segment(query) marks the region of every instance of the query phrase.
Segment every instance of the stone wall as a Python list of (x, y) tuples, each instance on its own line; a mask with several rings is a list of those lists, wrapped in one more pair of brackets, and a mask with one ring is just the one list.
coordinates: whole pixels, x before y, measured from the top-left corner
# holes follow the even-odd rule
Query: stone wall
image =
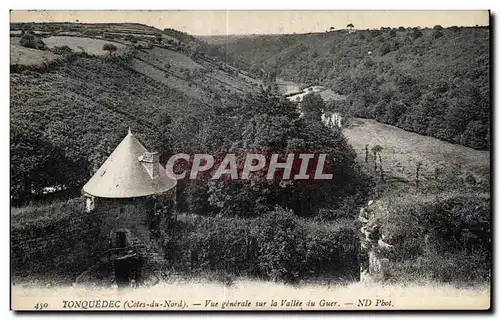
[(377, 211), (383, 210), (380, 201), (369, 201), (367, 206), (361, 208), (358, 219), (361, 224), (359, 231), (360, 245), (360, 281), (365, 283), (385, 281), (390, 276), (388, 272), (389, 266), (389, 259), (383, 257), (385, 252), (391, 251), (393, 246), (387, 242), (385, 235), (381, 232), (382, 223), (377, 215)]
[(138, 199), (98, 199), (96, 202), (96, 212), (106, 212), (101, 217), (100, 233), (99, 237), (105, 239), (113, 244), (114, 238), (116, 231), (126, 231), (127, 239), (127, 245), (132, 246), (136, 249), (143, 258), (146, 266), (153, 265), (164, 262), (164, 258), (163, 249), (156, 242), (156, 240), (150, 231), (150, 225), (153, 219), (154, 224), (161, 224), (165, 217), (161, 214), (155, 221), (154, 216), (154, 206), (155, 200), (144, 198)]

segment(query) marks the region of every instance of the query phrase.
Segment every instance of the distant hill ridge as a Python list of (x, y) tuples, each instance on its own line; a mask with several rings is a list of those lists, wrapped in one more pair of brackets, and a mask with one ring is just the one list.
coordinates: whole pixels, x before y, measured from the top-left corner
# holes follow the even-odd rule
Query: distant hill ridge
[(289, 35), (269, 35), (242, 37), (220, 37), (202, 37), (209, 42), (220, 43), (217, 47), (223, 52), (221, 56), (229, 63), (254, 75), (259, 75), (261, 68), (268, 72), (275, 71), (278, 77), (295, 82), (322, 85), (349, 97), (352, 112), (355, 116), (375, 119), (411, 131), (478, 149), (488, 149), (490, 142), (490, 90), (489, 85), (490, 56), (490, 33), (488, 27), (456, 27), (444, 28), (436, 26), (432, 28), (385, 28), (374, 30), (341, 30), (321, 33)]

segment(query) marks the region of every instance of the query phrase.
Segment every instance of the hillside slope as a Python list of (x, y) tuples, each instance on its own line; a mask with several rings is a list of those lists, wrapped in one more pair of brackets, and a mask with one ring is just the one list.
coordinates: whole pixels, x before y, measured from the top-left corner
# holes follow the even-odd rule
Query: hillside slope
[(404, 28), (376, 30), (359, 30), (354, 33), (339, 31), (315, 34), (249, 37), (226, 42), (218, 48), (225, 52), (224, 57), (237, 66), (258, 75), (262, 68), (268, 72), (276, 71), (278, 77), (305, 84), (320, 84), (350, 97), (351, 111), (355, 116), (371, 118), (411, 131), (479, 149), (489, 149), (490, 131), (489, 47), (490, 31), (486, 27), (462, 28), (455, 27), (444, 29), (437, 26), (433, 29)]
[[(126, 34), (114, 39), (123, 53), (110, 54), (102, 52), (102, 45), (112, 41), (87, 37), (82, 34), (67, 36), (55, 36), (48, 33), (42, 40), (47, 40), (47, 50), (39, 50), (20, 46), (17, 38), (12, 39), (10, 87), (11, 149), (11, 182), (13, 199), (20, 199), (35, 194), (41, 194), (44, 188), (55, 186), (78, 190), (127, 132), (129, 127), (148, 148), (167, 152), (178, 135), (186, 144), (201, 129), (193, 123), (204, 123), (213, 113), (215, 108), (229, 108), (239, 105), (242, 95), (259, 90), (255, 80), (241, 74), (235, 69), (204, 54), (196, 54), (180, 45), (152, 39), (147, 47), (135, 45), (125, 40)], [(75, 53), (54, 54), (54, 47), (66, 45)], [(177, 129), (174, 133), (168, 133), (170, 123)], [(53, 57), (55, 63), (51, 64), (45, 57)], [(44, 24), (44, 29), (57, 27)], [(106, 25), (109, 30), (117, 27)], [(190, 126), (185, 125), (186, 121), (191, 122)]]

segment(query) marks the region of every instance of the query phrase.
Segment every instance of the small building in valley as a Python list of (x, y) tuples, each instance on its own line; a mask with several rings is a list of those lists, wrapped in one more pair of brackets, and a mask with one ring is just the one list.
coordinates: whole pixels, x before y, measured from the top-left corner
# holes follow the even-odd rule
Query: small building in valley
[(321, 115), (322, 122), (329, 127), (332, 128), (336, 127), (341, 128), (342, 126), (342, 117), (341, 113), (337, 112), (326, 112)]
[(155, 234), (162, 222), (169, 218), (175, 205), (175, 188), (178, 181), (167, 176), (165, 168), (159, 163), (159, 154), (155, 152), (149, 152), (129, 130), (127, 135), (85, 185), (83, 189), (86, 205), (86, 211), (90, 214), (95, 214), (100, 224), (100, 237), (95, 241), (101, 241), (108, 260), (114, 264), (114, 277), (118, 281), (120, 277), (123, 281), (136, 277), (129, 274), (131, 261), (137, 257), (150, 261), (162, 258), (162, 249), (155, 241)]

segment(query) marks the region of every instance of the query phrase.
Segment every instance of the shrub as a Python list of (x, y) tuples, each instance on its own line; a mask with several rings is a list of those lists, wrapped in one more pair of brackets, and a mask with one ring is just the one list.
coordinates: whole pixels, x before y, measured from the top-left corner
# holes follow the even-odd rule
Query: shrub
[(443, 33), (439, 30), (435, 30), (433, 33), (433, 37), (437, 39), (438, 38), (442, 37), (443, 35)]
[(358, 259), (358, 238), (356, 230), (353, 225), (352, 220), (347, 220), (339, 220), (335, 223), (313, 222), (309, 222), (303, 221), (306, 253), (305, 258), (305, 274), (311, 276), (340, 276), (345, 279), (351, 278), (354, 279), (359, 276)]
[(20, 44), (25, 47), (30, 48), (41, 50), (45, 50), (47, 48), (46, 47), (45, 43), (33, 34), (31, 33), (25, 33), (20, 39)]
[(274, 280), (283, 279), (289, 281), (297, 279), (305, 269), (305, 255), (306, 254), (304, 229), (296, 221), (292, 212), (277, 207), (274, 211), (257, 220), (256, 239), (258, 244), (258, 255), (257, 255), (259, 271), (263, 275)]
[(387, 43), (383, 45), (381, 49), (381, 52), (380, 52), (382, 56), (390, 52), (391, 52), (391, 46)]
[(23, 35), (20, 40), (20, 44), (25, 47), (31, 48), (35, 48), (36, 50), (36, 44), (35, 37), (34, 35), (30, 33), (27, 33)]
[(99, 32), (94, 30), (88, 29), (86, 30), (84, 30), (83, 33), (84, 34), (88, 36), (92, 36), (91, 37), (99, 35)]
[(349, 196), (344, 198), (343, 198), (339, 205), (334, 208), (324, 208), (319, 210), (318, 215), (314, 217), (316, 221), (335, 221), (341, 219), (353, 219), (357, 215), (357, 211), (360, 206), (360, 202), (365, 201), (364, 197), (354, 196)]
[(416, 39), (422, 36), (423, 35), (421, 31), (418, 29), (416, 28), (415, 27), (411, 33), (411, 36), (415, 39)]
[(195, 230), (185, 235), (181, 241), (183, 244), (180, 248), (188, 249), (184, 254), (190, 255), (190, 260), (191, 270), (220, 271), (239, 274), (248, 272), (252, 272), (252, 265), (255, 265), (255, 251), (252, 247), (256, 244), (249, 235), (248, 221), (244, 221), (237, 219), (225, 219), (218, 217), (208, 219), (202, 218), (196, 220)]
[(11, 264), (14, 277), (28, 275), (32, 277), (45, 277), (50, 274), (51, 281), (56, 279), (67, 278), (73, 281), (76, 274), (80, 273), (93, 263), (96, 253), (102, 250), (105, 240), (99, 237), (99, 226), (102, 222), (99, 216), (90, 215), (84, 212), (82, 197), (64, 202), (55, 203), (44, 206), (31, 206), (14, 210), (18, 212), (12, 214), (11, 237)]
[(11, 222), (11, 228), (18, 230), (34, 228), (43, 228), (55, 222), (84, 212), (84, 201), (82, 197), (78, 197), (67, 201), (53, 203), (46, 205), (27, 206), (20, 209), (12, 209)]
[(437, 199), (427, 202), (422, 202), (411, 197), (392, 205), (392, 209), (388, 208), (384, 209), (386, 214), (382, 219), (382, 231), (390, 240), (395, 247), (395, 251), (387, 255), (393, 262), (391, 271), (397, 278), (420, 277), (443, 281), (468, 281), (485, 279), (490, 274), (491, 252), (491, 236), (490, 203), (489, 199), (476, 196), (456, 196), (445, 199)]
[(314, 217), (315, 220), (320, 221), (334, 221), (339, 219), (345, 216), (345, 212), (341, 210), (337, 209), (322, 208), (318, 210), (318, 214)]
[(351, 223), (344, 219), (338, 223), (317, 223), (294, 216), (290, 211), (278, 207), (272, 211), (253, 219), (196, 216), (180, 220), (173, 229), (164, 231), (164, 247), (174, 269), (181, 271), (190, 270), (194, 272), (224, 272), (229, 275), (241, 275), (256, 276), (266, 279), (294, 281), (303, 276), (315, 276), (327, 274), (331, 276), (353, 277), (357, 275), (357, 236)]
[(73, 52), (73, 50), (69, 47), (65, 45), (63, 46), (56, 46), (50, 50), (53, 52), (53, 53), (61, 55), (72, 54)]
[(112, 52), (118, 51), (117, 50), (117, 47), (113, 44), (107, 43), (105, 44), (104, 44), (102, 49), (105, 51), (108, 51), (111, 56)]

